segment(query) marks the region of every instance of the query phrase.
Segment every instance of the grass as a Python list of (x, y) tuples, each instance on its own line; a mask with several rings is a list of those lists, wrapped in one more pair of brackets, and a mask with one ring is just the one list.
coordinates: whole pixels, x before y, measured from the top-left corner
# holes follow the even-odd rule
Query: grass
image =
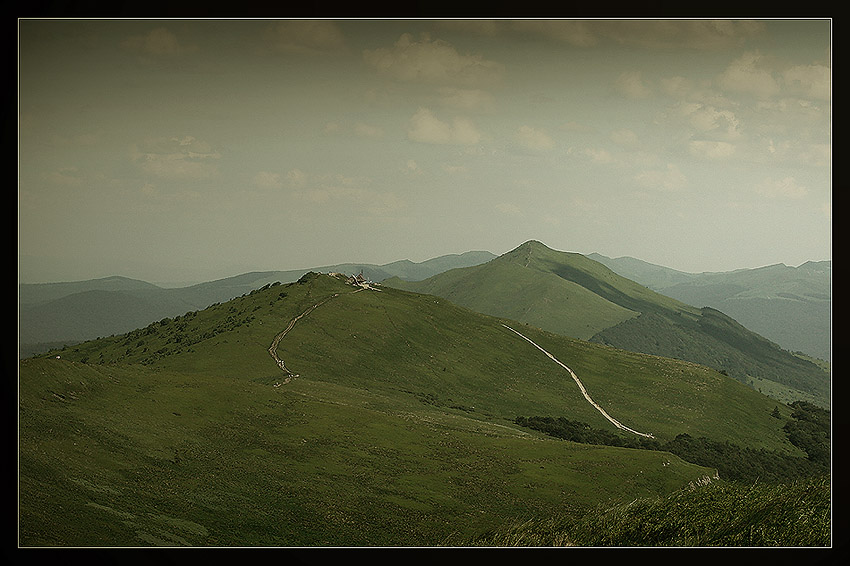
[(706, 547), (804, 547), (831, 546), (830, 511), (830, 484), (827, 478), (812, 478), (789, 485), (747, 484), (718, 481), (709, 483), (698, 482), (668, 496), (649, 498), (637, 498), (631, 502), (599, 510), (580, 519), (562, 516), (525, 521), (500, 528), (467, 542), (471, 546), (587, 546), (624, 547), (647, 546)]
[[(715, 472), (661, 452), (573, 444), (521, 429), (512, 422), (518, 414), (553, 414), (611, 427), (583, 398), (566, 372), (502, 326), (502, 321), (456, 306), (442, 299), (391, 289), (358, 292), (331, 277), (322, 276), (287, 285), (270, 286), (205, 310), (161, 321), (135, 332), (80, 344), (19, 363), (20, 541), (23, 546), (431, 546), (471, 537), (521, 519), (561, 514), (577, 518), (601, 506), (668, 494)], [(776, 403), (715, 371), (688, 363), (614, 350), (512, 323), (575, 370), (596, 400), (624, 424), (668, 438), (684, 432), (749, 446), (796, 451), (785, 439), (780, 420), (769, 416)], [(278, 354), (299, 377), (286, 384), (266, 348), (293, 317), (335, 293), (339, 294), (298, 322), (278, 347)]]
[[(819, 400), (820, 404), (829, 403), (830, 374), (810, 361), (793, 355), (743, 327), (727, 316), (713, 309), (694, 307), (660, 294), (616, 274), (603, 265), (579, 254), (554, 251), (538, 242), (531, 241), (483, 265), (448, 271), (419, 282), (387, 281), (388, 285), (407, 290), (437, 295), (479, 312), (520, 321), (554, 333), (614, 346), (620, 349), (685, 360), (721, 370), (745, 384), (753, 377), (783, 384), (782, 395), (800, 391)], [(764, 389), (773, 395), (778, 388)]]

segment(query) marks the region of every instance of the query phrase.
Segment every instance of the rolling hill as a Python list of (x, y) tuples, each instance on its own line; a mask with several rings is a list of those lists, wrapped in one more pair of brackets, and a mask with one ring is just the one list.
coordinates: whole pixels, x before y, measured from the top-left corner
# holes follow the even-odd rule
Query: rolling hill
[(285, 282), (295, 281), (308, 271), (327, 272), (362, 273), (369, 279), (380, 280), (393, 276), (406, 280), (423, 279), (447, 269), (478, 264), (493, 258), (494, 254), (483, 251), (471, 251), (460, 254), (451, 254), (416, 263), (406, 260), (381, 265), (350, 263), (296, 270), (253, 272), (179, 288), (163, 288), (147, 282), (117, 276), (86, 281), (19, 285), (19, 356), (24, 357), (45, 351), (49, 348), (129, 331), (160, 319), (203, 308), (215, 303), (229, 300), (274, 281)]
[(364, 290), (327, 275), (308, 273), (295, 283), (267, 285), (226, 302), (159, 321), (122, 335), (100, 338), (19, 362), (19, 533), (22, 546), (431, 546), (453, 539), (470, 540), (503, 524), (555, 514), (577, 517), (639, 497), (666, 496), (715, 476), (715, 469), (690, 463), (668, 452), (568, 442), (516, 425), (519, 415), (566, 416), (621, 435), (582, 395), (569, 373), (505, 325), (509, 325), (571, 367), (598, 404), (622, 422), (666, 442), (686, 434), (805, 460), (782, 429), (792, 410), (714, 370), (694, 363), (620, 350), (567, 337), (510, 320), (483, 315), (437, 297), (385, 287)]
[(788, 350), (824, 360), (830, 360), (831, 342), (831, 261), (808, 262), (796, 267), (779, 264), (752, 269), (745, 269), (725, 272), (690, 274), (626, 257), (612, 259), (596, 253), (587, 256), (605, 265), (615, 272), (658, 292), (692, 305), (712, 307), (730, 316), (745, 326)]
[(383, 282), (387, 286), (436, 295), (484, 314), (508, 317), (557, 333), (633, 351), (685, 360), (712, 367), (756, 388), (761, 388), (783, 402), (800, 399), (828, 406), (830, 393), (829, 374), (812, 362), (794, 355), (746, 328), (730, 317), (711, 307), (698, 308), (661, 294), (617, 274), (602, 264), (580, 254), (555, 251), (536, 241), (530, 241), (509, 252), (482, 265), (448, 271), (418, 282), (402, 281), (394, 277)]

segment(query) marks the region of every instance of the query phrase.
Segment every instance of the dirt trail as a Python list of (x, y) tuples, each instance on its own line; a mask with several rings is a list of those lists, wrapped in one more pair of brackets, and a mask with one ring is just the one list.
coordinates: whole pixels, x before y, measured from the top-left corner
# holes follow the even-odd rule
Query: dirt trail
[[(289, 383), (291, 379), (298, 376), (298, 374), (294, 374), (286, 368), (284, 361), (278, 357), (277, 352), (278, 345), (282, 339), (295, 325), (300, 319), (309, 314), (318, 307), (340, 295), (336, 293), (311, 306), (302, 313), (291, 320), (285, 329), (276, 335), (269, 348), (268, 352), (275, 361), (280, 369), (286, 373), (286, 377), (282, 383), (283, 384)], [(372, 287), (364, 286), (351, 292), (356, 293), (368, 288)]]
[(590, 397), (582, 383), (573, 371), (547, 351), (527, 337), (507, 325), (503, 324), (504, 327), (515, 333), (533, 345), (545, 354), (551, 359), (569, 372), (575, 382), (578, 386), (585, 399), (616, 427), (622, 430), (641, 436), (648, 438), (654, 438), (653, 434), (639, 432), (624, 425), (612, 417), (603, 409)]

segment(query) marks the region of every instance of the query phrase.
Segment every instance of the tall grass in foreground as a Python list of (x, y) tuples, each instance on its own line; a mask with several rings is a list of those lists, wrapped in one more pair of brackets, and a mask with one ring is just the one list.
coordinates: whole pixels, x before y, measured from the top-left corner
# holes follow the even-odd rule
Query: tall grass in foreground
[(535, 519), (486, 533), (470, 542), (470, 546), (677, 546), (804, 547), (830, 546), (830, 483), (827, 477), (802, 480), (789, 484), (746, 484), (718, 481), (703, 485), (692, 485), (667, 497), (636, 500), (630, 503), (587, 515), (581, 519), (561, 518)]

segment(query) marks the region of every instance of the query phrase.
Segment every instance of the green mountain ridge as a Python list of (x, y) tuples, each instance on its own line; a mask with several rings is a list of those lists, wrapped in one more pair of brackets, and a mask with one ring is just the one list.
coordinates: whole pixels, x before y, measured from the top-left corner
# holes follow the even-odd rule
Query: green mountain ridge
[[(804, 458), (781, 428), (792, 410), (714, 370), (688, 362), (618, 350), (540, 330), (515, 321), (483, 315), (440, 298), (379, 286), (374, 290), (358, 289), (328, 275), (308, 274), (295, 283), (270, 284), (229, 301), (159, 321), (125, 334), (91, 341), (20, 361), (19, 436), (20, 541), (23, 546), (426, 546), (442, 544), (454, 537), (466, 540), (524, 517), (563, 514), (580, 518), (597, 507), (670, 494), (714, 475), (714, 470), (689, 463), (669, 453), (553, 440), (515, 425), (514, 418), (526, 414), (564, 415), (606, 430), (616, 430), (581, 394), (569, 375), (545, 355), (502, 325), (515, 327), (573, 369), (596, 402), (622, 422), (666, 440), (683, 433)], [(277, 335), (289, 328), (274, 351), (297, 376), (289, 380), (267, 351)]]
[(790, 351), (797, 351), (824, 360), (829, 360), (831, 352), (831, 261), (809, 261), (795, 267), (778, 264), (752, 269), (744, 269), (726, 272), (685, 273), (626, 257), (613, 259), (597, 254), (588, 254), (590, 258), (600, 262), (619, 274), (663, 294), (695, 306), (708, 306), (725, 313), (745, 326)]
[(602, 264), (580, 254), (555, 251), (536, 241), (531, 241), (484, 264), (463, 270), (451, 270), (417, 282), (406, 282), (395, 279), (385, 280), (386, 285), (408, 290), (433, 294), (489, 315), (510, 317), (547, 330), (628, 350), (692, 361), (721, 370), (745, 383), (763, 380), (776, 384), (779, 389), (770, 391), (783, 401), (798, 398), (815, 401), (824, 406), (829, 404), (829, 375), (810, 361), (794, 356), (770, 341), (748, 330), (730, 317), (715, 309), (695, 307), (657, 292), (621, 276)]
[(349, 263), (295, 270), (251, 272), (184, 287), (164, 288), (142, 281), (118, 276), (84, 281), (19, 285), (19, 355), (23, 357), (44, 351), (53, 343), (63, 342), (67, 344), (128, 331), (168, 316), (175, 316), (191, 310), (202, 309), (214, 303), (226, 301), (274, 281), (287, 282), (295, 281), (308, 271), (359, 273), (372, 280), (381, 280), (393, 276), (409, 279), (425, 278), (446, 269), (483, 262), (495, 257), (491, 252), (471, 251), (460, 254), (450, 254), (417, 263), (404, 260), (380, 266), (371, 264)]

